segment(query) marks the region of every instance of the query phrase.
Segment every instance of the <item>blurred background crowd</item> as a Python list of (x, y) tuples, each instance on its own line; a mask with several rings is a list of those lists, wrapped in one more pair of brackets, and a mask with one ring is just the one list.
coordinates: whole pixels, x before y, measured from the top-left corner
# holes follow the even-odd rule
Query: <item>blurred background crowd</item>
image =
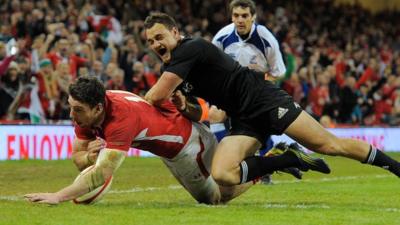
[[(69, 119), (69, 111), (67, 101), (69, 83), (83, 75), (94, 76), (103, 81), (106, 88), (130, 91), (143, 96), (157, 80), (161, 63), (147, 48), (143, 31), (143, 20), (153, 11), (162, 11), (174, 16), (184, 35), (204, 38), (210, 41), (217, 30), (230, 23), (229, 0), (152, 0), (144, 1), (102, 0), (96, 1), (80, 0), (0, 0), (0, 123), (15, 123), (27, 121), (33, 123), (58, 123)], [(395, 11), (382, 11), (374, 14), (356, 4), (338, 5), (328, 0), (306, 0), (302, 1), (268, 0), (257, 2), (257, 22), (264, 25), (274, 33), (280, 43), (287, 71), (278, 84), (290, 94), (306, 110), (328, 127), (341, 126), (400, 126), (400, 28), (397, 24), (400, 19), (400, 13)]]

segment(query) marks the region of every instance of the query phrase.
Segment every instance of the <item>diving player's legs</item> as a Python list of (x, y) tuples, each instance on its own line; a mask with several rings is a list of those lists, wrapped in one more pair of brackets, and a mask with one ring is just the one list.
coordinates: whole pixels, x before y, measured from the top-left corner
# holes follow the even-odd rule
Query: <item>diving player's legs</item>
[[(340, 138), (336, 137), (324, 128), (315, 120), (309, 115), (303, 111), (290, 125), (285, 131), (286, 134), (310, 150), (323, 154), (337, 156), (341, 156), (380, 167), (386, 169), (400, 177), (400, 163), (390, 157), (381, 151), (378, 150), (366, 142), (354, 139)], [(303, 128), (307, 127), (307, 129)]]

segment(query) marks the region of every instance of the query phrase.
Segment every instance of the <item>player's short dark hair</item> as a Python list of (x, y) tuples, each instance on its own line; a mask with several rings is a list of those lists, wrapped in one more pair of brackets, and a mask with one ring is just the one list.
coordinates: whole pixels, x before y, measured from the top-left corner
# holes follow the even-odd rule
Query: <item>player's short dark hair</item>
[(235, 0), (231, 1), (231, 2), (229, 6), (230, 12), (231, 14), (233, 10), (233, 9), (237, 7), (248, 8), (250, 9), (250, 13), (253, 15), (255, 15), (256, 11), (256, 6), (254, 2), (255, 1), (249, 0)]
[(147, 29), (148, 29), (154, 26), (154, 24), (158, 23), (162, 24), (167, 28), (170, 30), (174, 27), (177, 27), (177, 23), (176, 22), (172, 17), (165, 13), (161, 13), (157, 12), (158, 13), (152, 13), (151, 15), (147, 16), (144, 22), (144, 28)]
[(69, 93), (72, 98), (80, 102), (88, 105), (92, 108), (100, 103), (104, 105), (105, 101), (105, 95), (106, 91), (104, 86), (97, 78), (93, 77), (92, 77), (83, 76), (78, 78), (76, 82), (75, 82), (69, 86)]

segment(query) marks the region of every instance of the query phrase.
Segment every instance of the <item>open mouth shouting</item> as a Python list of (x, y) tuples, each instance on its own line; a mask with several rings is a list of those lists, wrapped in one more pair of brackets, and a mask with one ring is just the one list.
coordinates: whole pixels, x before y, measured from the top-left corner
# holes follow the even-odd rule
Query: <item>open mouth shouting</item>
[(157, 49), (157, 52), (160, 57), (164, 63), (166, 63), (170, 60), (170, 56), (169, 52), (166, 47), (159, 47), (161, 48)]
[(165, 47), (162, 47), (157, 50), (158, 54), (162, 57), (166, 54), (167, 50)]

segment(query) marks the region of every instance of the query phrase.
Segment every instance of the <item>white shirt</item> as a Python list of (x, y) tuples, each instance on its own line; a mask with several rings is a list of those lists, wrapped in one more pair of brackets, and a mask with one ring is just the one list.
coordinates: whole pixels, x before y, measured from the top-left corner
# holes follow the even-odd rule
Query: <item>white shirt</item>
[(278, 77), (284, 74), (286, 70), (279, 47), (278, 42), (271, 32), (264, 26), (256, 24), (253, 24), (249, 35), (247, 39), (243, 40), (237, 32), (234, 24), (231, 23), (220, 30), (213, 38), (212, 43), (221, 49), (242, 65), (247, 67), (250, 64), (256, 64), (262, 68), (263, 72), (267, 72), (273, 76)]

